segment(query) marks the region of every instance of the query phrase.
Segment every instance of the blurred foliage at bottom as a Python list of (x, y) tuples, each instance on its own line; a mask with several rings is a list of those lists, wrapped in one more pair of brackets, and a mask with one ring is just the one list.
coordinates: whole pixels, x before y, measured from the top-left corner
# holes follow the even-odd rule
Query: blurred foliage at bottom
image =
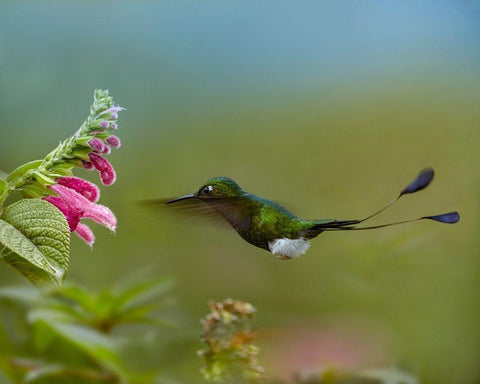
[(172, 326), (158, 316), (158, 311), (169, 301), (163, 296), (172, 283), (163, 277), (130, 284), (122, 284), (115, 288), (95, 294), (89, 292), (81, 286), (69, 284), (60, 291), (43, 293), (33, 288), (17, 287), (5, 287), (0, 290), (0, 301), (2, 316), (0, 327), (0, 365), (2, 370), (12, 383), (130, 383), (143, 384), (156, 382), (159, 373), (159, 369), (153, 369), (149, 372), (137, 373), (129, 369), (128, 355), (121, 353), (135, 340), (122, 332), (115, 332), (117, 328), (130, 325), (147, 327)]
[[(0, 367), (11, 383), (70, 383), (74, 384), (117, 383), (147, 384), (173, 382), (162, 375), (161, 366), (143, 373), (134, 372), (129, 368), (128, 355), (121, 352), (136, 338), (123, 332), (115, 333), (116, 329), (129, 324), (151, 327), (162, 326), (174, 326), (158, 316), (158, 312), (166, 303), (164, 295), (171, 285), (171, 281), (163, 277), (134, 284), (123, 284), (119, 287), (93, 294), (78, 285), (69, 284), (59, 291), (42, 292), (33, 288), (17, 287), (5, 287), (0, 290), (0, 304), (3, 316), (0, 331)], [(227, 299), (222, 302), (211, 301), (209, 305), (211, 312), (201, 321), (204, 329), (202, 340), (206, 347), (197, 353), (204, 361), (204, 365), (199, 371), (206, 381), (221, 383), (318, 384), (418, 384), (417, 380), (408, 374), (392, 368), (346, 370), (340, 367), (315, 365), (297, 372), (286, 381), (271, 379), (260, 365), (259, 348), (255, 343), (257, 335), (254, 324), (255, 306), (239, 300)]]

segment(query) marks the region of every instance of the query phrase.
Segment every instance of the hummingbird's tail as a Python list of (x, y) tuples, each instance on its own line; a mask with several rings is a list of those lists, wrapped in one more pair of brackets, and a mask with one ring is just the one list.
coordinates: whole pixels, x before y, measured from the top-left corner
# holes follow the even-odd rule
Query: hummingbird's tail
[(413, 219), (378, 225), (365, 227), (356, 227), (356, 225), (366, 221), (374, 217), (388, 208), (398, 201), (403, 195), (415, 193), (427, 187), (433, 179), (434, 175), (434, 170), (431, 168), (426, 168), (420, 172), (418, 176), (405, 188), (400, 193), (396, 198), (382, 208), (363, 219), (357, 220), (333, 221), (317, 222), (310, 230), (321, 232), (326, 231), (355, 230), (359, 230), (376, 229), (401, 224), (427, 219), (443, 223), (453, 224), (459, 221), (460, 217), (459, 213), (455, 211), (433, 216), (425, 216)]

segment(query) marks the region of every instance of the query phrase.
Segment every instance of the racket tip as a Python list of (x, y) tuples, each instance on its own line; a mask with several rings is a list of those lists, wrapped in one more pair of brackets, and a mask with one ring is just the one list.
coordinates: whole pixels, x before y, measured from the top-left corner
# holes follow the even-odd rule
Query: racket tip
[(415, 179), (400, 193), (400, 196), (405, 194), (409, 194), (414, 193), (421, 190), (425, 188), (430, 184), (434, 177), (435, 172), (434, 172), (433, 168), (428, 167), (428, 168), (423, 169)]
[(426, 219), (428, 219), (443, 223), (451, 224), (455, 224), (456, 223), (460, 220), (460, 216), (458, 212), (456, 211), (438, 215), (423, 217)]

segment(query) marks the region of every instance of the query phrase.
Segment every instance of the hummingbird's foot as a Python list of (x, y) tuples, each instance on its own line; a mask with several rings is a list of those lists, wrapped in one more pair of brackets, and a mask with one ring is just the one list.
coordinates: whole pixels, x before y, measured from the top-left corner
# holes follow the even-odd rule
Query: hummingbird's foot
[(277, 254), (275, 254), (276, 257), (281, 260), (289, 260), (293, 258), (285, 255)]

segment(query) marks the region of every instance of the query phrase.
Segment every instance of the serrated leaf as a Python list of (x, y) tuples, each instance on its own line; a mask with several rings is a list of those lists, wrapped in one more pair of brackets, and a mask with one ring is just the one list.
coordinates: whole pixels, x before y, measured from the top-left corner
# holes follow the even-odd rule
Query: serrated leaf
[(37, 284), (48, 282), (60, 283), (68, 267), (70, 236), (68, 224), (64, 216), (58, 209), (48, 202), (38, 199), (23, 199), (5, 208), (0, 224), (0, 242), (9, 252), (2, 259), (13, 266), (33, 282)]
[(55, 270), (49, 264), (46, 258), (30, 240), (20, 231), (12, 225), (0, 218), (0, 243), (5, 247), (1, 254), (3, 261), (15, 268), (33, 282), (37, 284), (46, 281), (56, 281), (49, 276), (55, 276)]

